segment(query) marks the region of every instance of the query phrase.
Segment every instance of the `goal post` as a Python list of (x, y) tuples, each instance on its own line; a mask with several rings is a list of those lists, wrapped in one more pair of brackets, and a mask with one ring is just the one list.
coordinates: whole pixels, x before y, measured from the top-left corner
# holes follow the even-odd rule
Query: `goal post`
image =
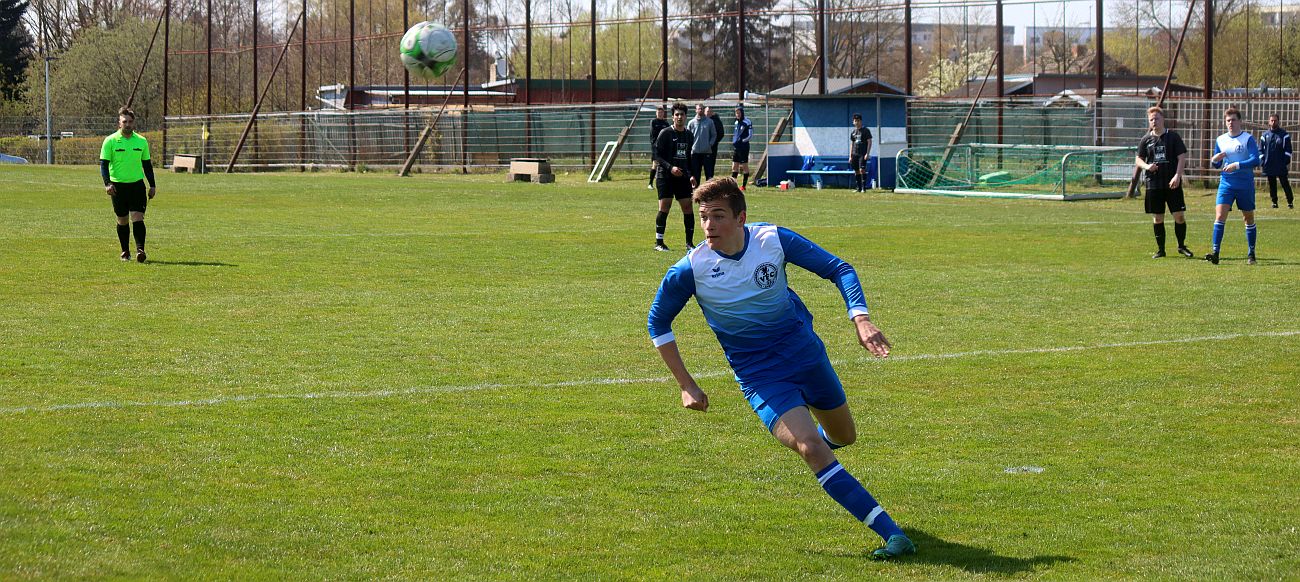
[(903, 149), (897, 155), (898, 187), (895, 192), (966, 197), (1016, 198), (1052, 200), (1075, 200), (1125, 197), (1137, 148), (1124, 147), (1019, 145), (970, 143), (950, 146), (921, 146)]

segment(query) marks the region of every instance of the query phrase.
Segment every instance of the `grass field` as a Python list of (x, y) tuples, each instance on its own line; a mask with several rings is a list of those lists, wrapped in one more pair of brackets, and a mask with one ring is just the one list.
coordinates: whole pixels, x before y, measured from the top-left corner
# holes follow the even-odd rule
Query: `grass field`
[[(500, 176), (396, 178), (385, 174), (160, 175), (161, 192), (148, 211), (150, 264), (120, 263), (110, 209), (93, 167), (0, 167), (0, 205), (10, 219), (0, 265), (0, 578), (346, 579), (551, 578), (571, 579), (1016, 578), (1294, 579), (1300, 575), (1300, 211), (1260, 209), (1260, 265), (1246, 266), (1241, 220), (1234, 212), (1220, 266), (1177, 257), (1154, 261), (1150, 222), (1136, 201), (1052, 202), (959, 199), (828, 190), (750, 191), (751, 220), (776, 222), (803, 233), (857, 266), (876, 320), (895, 345), (890, 359), (876, 362), (857, 345), (835, 287), (798, 268), (790, 271), (840, 372), (859, 422), (860, 440), (839, 455), (911, 535), (922, 553), (904, 562), (879, 564), (865, 559), (879, 539), (826, 497), (798, 458), (768, 436), (739, 394), (698, 308), (689, 305), (674, 327), (688, 364), (712, 397), (710, 413), (686, 412), (645, 331), (646, 310), (672, 255), (650, 251), (654, 197), (634, 175), (594, 187), (573, 173), (554, 185), (504, 184)], [(1189, 246), (1207, 253), (1212, 198), (1191, 194)], [(681, 249), (681, 220), (673, 214), (667, 241)]]

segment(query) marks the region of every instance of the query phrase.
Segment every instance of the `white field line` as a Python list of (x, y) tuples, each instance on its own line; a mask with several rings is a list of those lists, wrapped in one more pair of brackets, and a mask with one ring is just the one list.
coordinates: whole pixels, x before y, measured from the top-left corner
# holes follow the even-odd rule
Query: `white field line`
[[(358, 391), (336, 391), (290, 394), (276, 394), (246, 395), (170, 401), (97, 401), (39, 406), (24, 406), (0, 408), (0, 415), (15, 415), (89, 409), (155, 408), (193, 407), (275, 400), (305, 400), (334, 399), (349, 400), (427, 394), (467, 392), (494, 389), (537, 388), (553, 388), (634, 384), (664, 384), (674, 381), (670, 376), (634, 378), (598, 378), (545, 383), (489, 383), (417, 387), (401, 389)], [(1039, 348), (988, 350), (931, 354), (899, 355), (883, 361), (867, 356), (855, 359), (855, 363), (872, 362), (880, 363), (1029, 354), (1055, 353), (1172, 344), (1180, 344), (1262, 337), (1289, 337), (1300, 336), (1300, 330), (1230, 334), (1142, 341)], [(731, 375), (731, 370), (694, 373), (695, 378), (711, 378)]]

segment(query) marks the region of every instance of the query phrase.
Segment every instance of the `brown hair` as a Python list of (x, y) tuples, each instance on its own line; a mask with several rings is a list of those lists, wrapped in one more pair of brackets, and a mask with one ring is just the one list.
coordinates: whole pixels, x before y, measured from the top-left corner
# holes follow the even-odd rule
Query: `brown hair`
[(746, 203), (743, 193), (734, 179), (729, 177), (719, 177), (707, 181), (696, 189), (692, 197), (693, 202), (700, 204), (726, 202), (736, 216), (746, 211)]
[(120, 117), (124, 116), (129, 117), (134, 121), (136, 119), (136, 115), (134, 111), (129, 107), (123, 106), (118, 111), (118, 116)]
[(1224, 115), (1225, 117), (1232, 116), (1236, 117), (1237, 120), (1241, 120), (1241, 116), (1239, 110), (1234, 106), (1230, 106), (1225, 110)]
[(1153, 106), (1149, 108), (1146, 112), (1148, 116), (1153, 113), (1160, 113), (1163, 117), (1164, 113), (1162, 108), (1158, 106)]

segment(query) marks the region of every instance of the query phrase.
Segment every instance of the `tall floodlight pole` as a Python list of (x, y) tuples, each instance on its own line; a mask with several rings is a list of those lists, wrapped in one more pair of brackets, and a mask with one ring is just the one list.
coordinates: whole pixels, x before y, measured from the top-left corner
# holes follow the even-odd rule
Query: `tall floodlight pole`
[(816, 56), (819, 62), (818, 79), (818, 95), (825, 95), (827, 91), (827, 74), (829, 69), (825, 55), (826, 17), (825, 0), (817, 0), (816, 9)]
[(42, 0), (38, 7), (39, 26), (40, 30), (41, 54), (44, 61), (45, 116), (46, 128), (45, 134), (46, 142), (46, 162), (48, 166), (53, 164), (52, 122), (50, 98), (49, 67), (50, 58), (48, 52), (48, 40), (45, 28), (44, 10), (45, 2)]
[(661, 5), (662, 16), (661, 31), (661, 61), (663, 64), (662, 70), (663, 74), (661, 89), (661, 100), (666, 103), (668, 99), (668, 92), (667, 85), (669, 76), (668, 67), (668, 0), (662, 0)]

